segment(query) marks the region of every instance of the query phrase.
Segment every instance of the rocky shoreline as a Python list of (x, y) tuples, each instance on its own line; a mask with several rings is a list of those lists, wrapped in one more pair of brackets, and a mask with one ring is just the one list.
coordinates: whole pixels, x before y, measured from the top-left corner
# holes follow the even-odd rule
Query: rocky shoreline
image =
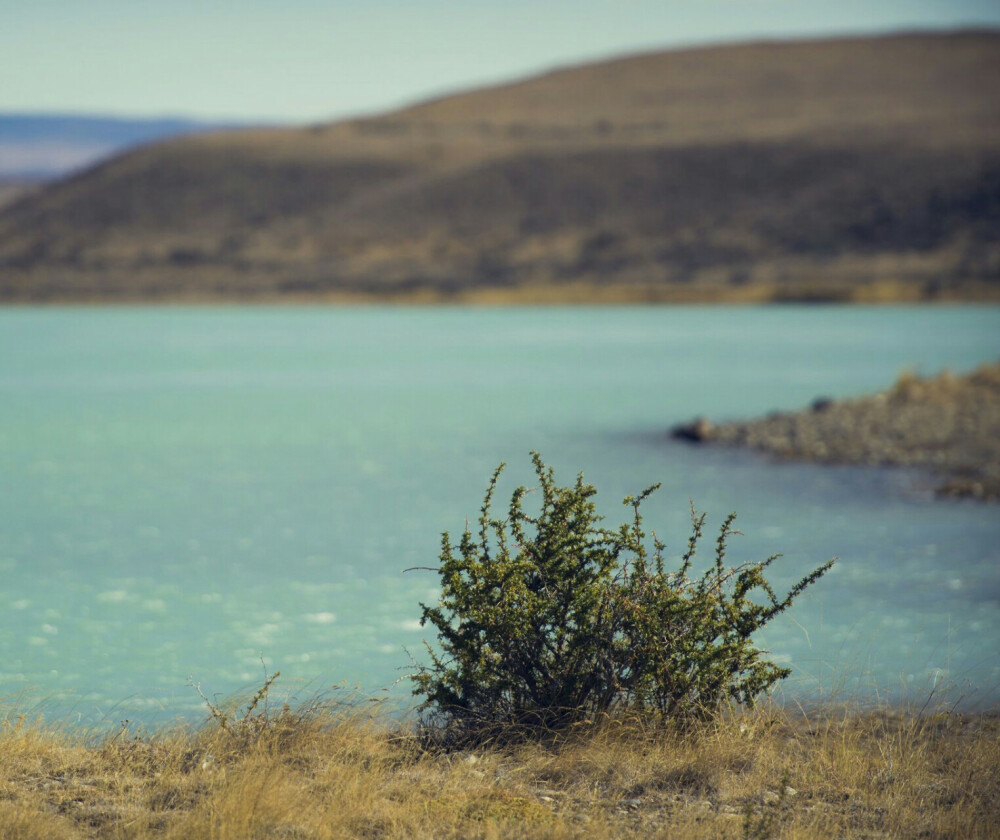
[(776, 413), (757, 420), (716, 424), (703, 417), (674, 428), (671, 436), (694, 443), (738, 446), (772, 454), (780, 458), (834, 464), (901, 466), (929, 470), (938, 477), (937, 494), (994, 501), (1000, 500), (1000, 363), (993, 363), (961, 376), (946, 372), (928, 379), (904, 372), (892, 388), (876, 394), (848, 400), (817, 399), (809, 408), (796, 412)]

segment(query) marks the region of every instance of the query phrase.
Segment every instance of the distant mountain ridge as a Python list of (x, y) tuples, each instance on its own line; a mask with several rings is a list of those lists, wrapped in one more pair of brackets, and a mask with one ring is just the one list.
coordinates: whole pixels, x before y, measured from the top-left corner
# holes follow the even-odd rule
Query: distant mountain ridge
[(456, 301), (839, 300), (998, 298), (1000, 290), (1000, 34), (990, 31), (748, 44), (652, 53), (559, 70), (514, 83), (446, 97), (375, 117), (300, 128), (210, 132), (146, 145), (17, 201), (0, 212), (0, 300), (228, 300), (287, 299)]
[(126, 118), (76, 114), (0, 112), (0, 180), (55, 178), (137, 145), (180, 135), (233, 126), (233, 123), (212, 122), (178, 118)]

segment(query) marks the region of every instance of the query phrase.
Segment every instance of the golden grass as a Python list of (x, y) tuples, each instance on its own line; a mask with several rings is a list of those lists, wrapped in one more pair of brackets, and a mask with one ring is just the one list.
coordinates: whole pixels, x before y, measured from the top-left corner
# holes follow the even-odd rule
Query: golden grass
[(271, 714), (223, 728), (213, 721), (200, 729), (136, 735), (126, 730), (99, 738), (11, 718), (0, 728), (0, 840), (61, 840), (65, 838), (296, 838), (656, 838), (978, 838), (995, 837), (1000, 818), (1000, 719), (990, 714), (919, 716), (900, 712), (831, 711), (807, 713), (770, 709), (741, 713), (689, 733), (654, 731), (613, 723), (579, 729), (568, 737), (507, 748), (455, 753), (424, 747), (416, 736), (384, 716), (330, 710)]

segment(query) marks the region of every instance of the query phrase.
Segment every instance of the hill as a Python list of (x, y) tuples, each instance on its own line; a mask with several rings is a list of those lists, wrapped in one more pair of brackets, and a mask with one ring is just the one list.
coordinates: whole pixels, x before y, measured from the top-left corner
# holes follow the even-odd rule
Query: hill
[(13, 202), (0, 211), (0, 300), (318, 299), (600, 300), (842, 300), (1000, 297), (1000, 32), (967, 32), (741, 45), (653, 53), (560, 70), (512, 84), (450, 96), (377, 117), (295, 129), (220, 131), (148, 145)]

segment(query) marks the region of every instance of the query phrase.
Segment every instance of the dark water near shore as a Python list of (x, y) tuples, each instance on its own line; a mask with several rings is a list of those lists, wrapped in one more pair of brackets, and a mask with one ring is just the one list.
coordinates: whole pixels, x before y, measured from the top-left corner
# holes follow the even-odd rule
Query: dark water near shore
[(647, 520), (677, 553), (687, 540), (689, 498), (716, 523), (732, 509), (745, 535), (730, 548), (734, 562), (784, 552), (774, 577), (786, 584), (835, 554), (839, 566), (760, 640), (797, 673), (783, 688), (786, 698), (923, 699), (935, 684), (972, 704), (992, 704), (1000, 694), (1000, 516), (995, 506), (934, 500), (924, 477), (904, 472), (773, 464), (751, 454), (690, 448), (665, 438), (669, 425), (702, 413), (720, 420), (797, 407), (820, 395), (845, 396), (888, 386), (903, 368), (965, 370), (1000, 356), (1000, 309), (992, 307), (780, 308), (447, 309), (183, 308), (7, 309), (0, 314), (0, 692), (22, 710), (110, 723), (127, 716), (158, 722), (201, 713), (188, 677), (223, 695), (261, 681), (261, 658), (301, 697), (343, 681), (374, 689), (392, 685), (408, 661), (404, 647), (421, 656), (418, 601), (436, 598), (434, 574), (401, 570), (435, 563), (442, 529), (458, 532), (477, 512), (489, 474), (501, 459), (510, 463), (505, 491), (532, 480), (528, 451), (537, 448), (567, 484), (579, 469), (599, 488), (602, 511), (618, 519), (621, 497), (660, 480), (665, 486), (648, 504)]

